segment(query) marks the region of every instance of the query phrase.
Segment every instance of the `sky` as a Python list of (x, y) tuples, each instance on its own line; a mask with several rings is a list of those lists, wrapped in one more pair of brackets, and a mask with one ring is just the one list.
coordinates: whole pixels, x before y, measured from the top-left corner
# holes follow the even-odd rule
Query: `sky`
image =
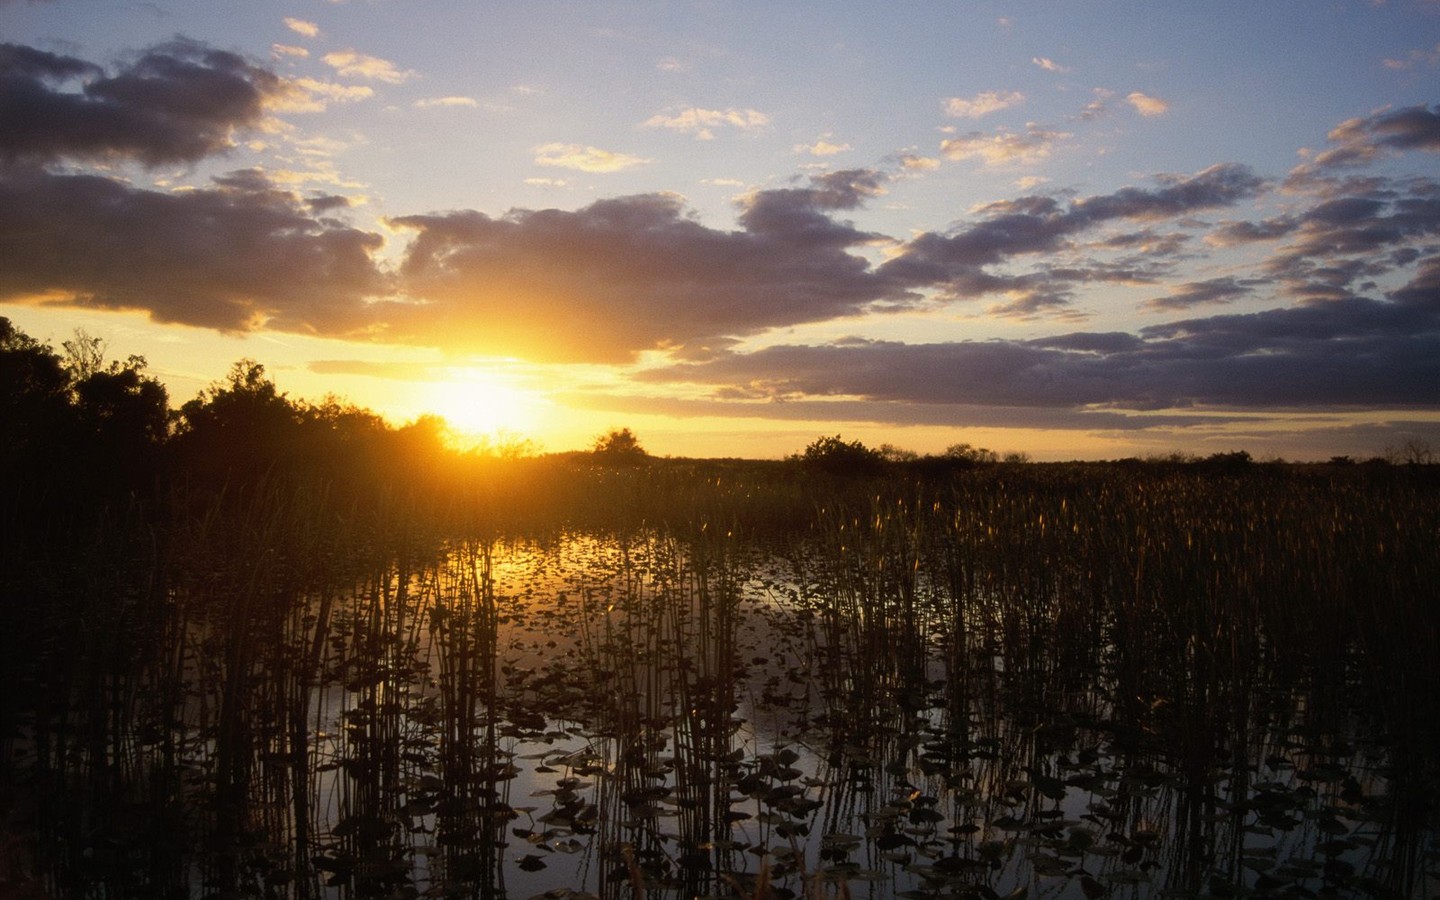
[(103, 339), (114, 358), (143, 354), (178, 406), (250, 358), (295, 399), (337, 395), (402, 423), (435, 412), (466, 434), (529, 438), (542, 450), (581, 449), (610, 428), (629, 427), (660, 456), (779, 458), (826, 434), (933, 454), (960, 442), (1051, 460), (1248, 451), (1257, 458), (1369, 457), (1416, 439), (1440, 445), (1440, 16), (1438, 0), (1216, 0), (1212, 2), (495, 2), (467, 0), (0, 0), (0, 315), (55, 347), (78, 331)]

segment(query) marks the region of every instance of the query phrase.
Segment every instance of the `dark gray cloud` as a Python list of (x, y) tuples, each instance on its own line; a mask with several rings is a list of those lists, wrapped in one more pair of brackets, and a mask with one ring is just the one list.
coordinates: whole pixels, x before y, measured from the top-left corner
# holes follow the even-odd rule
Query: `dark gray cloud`
[(1424, 104), (1379, 112), (1369, 116), (1347, 120), (1331, 131), (1327, 138), (1337, 146), (1318, 155), (1309, 169), (1322, 169), (1351, 166), (1368, 163), (1384, 153), (1415, 150), (1440, 151), (1440, 106), (1430, 108)]
[(773, 327), (822, 320), (854, 313), (878, 302), (904, 305), (916, 298), (873, 272), (852, 250), (878, 238), (833, 218), (831, 213), (853, 208), (879, 188), (881, 175), (855, 170), (815, 178), (808, 186), (755, 192), (743, 204), (738, 232), (712, 229), (695, 222), (675, 196), (654, 194), (602, 200), (580, 210), (517, 210), (497, 219), (474, 211), (399, 217), (391, 225), (415, 232), (399, 271), (405, 292), (428, 301), (423, 304), (389, 304), (382, 310), (392, 339), (555, 361), (621, 361), (649, 348), (691, 348)]
[(1440, 409), (1440, 256), (1426, 259), (1413, 279), (1386, 300), (1355, 298), (1245, 314), (1192, 319), (1151, 326), (1135, 334), (1078, 333), (1027, 341), (958, 342), (914, 345), (883, 341), (856, 341), (822, 346), (780, 346), (652, 371), (649, 380), (708, 384), (746, 391), (749, 396), (791, 400), (810, 397), (847, 397), (898, 403), (1143, 410), (1194, 407), (1307, 409), (1337, 407)]
[(1294, 231), (1298, 224), (1292, 217), (1278, 217), (1257, 222), (1243, 221), (1227, 222), (1209, 232), (1206, 239), (1215, 246), (1226, 247), (1274, 240), (1285, 237)]
[[(1440, 236), (1440, 182), (1429, 179), (1412, 179), (1396, 182), (1379, 178), (1349, 184), (1343, 193), (1335, 186), (1313, 207), (1262, 227), (1265, 232), (1288, 235), (1288, 242), (1278, 248), (1265, 265), (1265, 272), (1281, 283), (1292, 296), (1303, 301), (1336, 300), (1378, 291), (1384, 278), (1409, 266), (1422, 252), (1419, 246)], [(1242, 229), (1230, 224), (1224, 229), (1227, 237), (1238, 235)]]
[(281, 89), (281, 80), (269, 71), (251, 65), (240, 56), (180, 38), (148, 50), (110, 75), (94, 63), (14, 44), (0, 45), (0, 160), (43, 164), (64, 159), (87, 160), (130, 158), (149, 166), (198, 160), (230, 147), (234, 131), (259, 123), (267, 97)]
[(370, 255), (381, 245), (380, 236), (312, 217), (301, 199), (275, 188), (258, 172), (248, 171), (221, 178), (213, 188), (176, 193), (142, 190), (105, 177), (15, 170), (0, 173), (0, 297), (15, 302), (38, 298), (98, 308), (147, 310), (157, 320), (234, 331), (264, 327), (301, 333), (348, 334), (364, 328), (370, 321), (363, 298), (391, 290)]
[(1156, 311), (1182, 310), (1201, 305), (1230, 303), (1249, 294), (1254, 283), (1236, 279), (1232, 277), (1223, 277), (1196, 282), (1190, 282), (1177, 286), (1167, 295), (1150, 299), (1143, 304), (1143, 308)]
[[(600, 200), (579, 210), (514, 210), (498, 217), (467, 210), (392, 218), (409, 243), (395, 272), (375, 262), (382, 238), (341, 221), (345, 197), (282, 191), (260, 169), (233, 171), (200, 190), (166, 193), (100, 177), (45, 171), (46, 163), (124, 158), (150, 164), (196, 160), (227, 148), (236, 129), (256, 124), (279, 79), (233, 55), (179, 40), (150, 50), (110, 74), (85, 60), (12, 45), (0, 46), (0, 120), (18, 127), (0, 129), (0, 213), (0, 299), (146, 310), (159, 320), (234, 331), (260, 328), (414, 344), (548, 361), (628, 362), (645, 350), (666, 349), (677, 362), (644, 377), (706, 384), (731, 402), (894, 404), (899, 419), (940, 422), (950, 410), (1036, 410), (1036, 417), (1192, 407), (1436, 407), (1440, 372), (1440, 185), (1431, 179), (1319, 178), (1278, 217), (1209, 226), (1196, 217), (1258, 196), (1268, 183), (1242, 165), (1226, 164), (1096, 196), (1026, 196), (989, 204), (954, 228), (898, 242), (862, 229), (846, 218), (884, 190), (887, 177), (871, 169), (846, 170), (745, 196), (733, 231), (706, 227), (672, 194), (646, 194)], [(1171, 313), (1280, 288), (1300, 306), (1163, 323), (1132, 334), (1080, 332), (1032, 340), (911, 344), (866, 340), (738, 353), (737, 337), (866, 312), (991, 297), (990, 316), (1072, 318), (1083, 287), (1152, 284), (1150, 308)], [(1345, 123), (1334, 138), (1386, 150), (1434, 149), (1428, 108)], [(1173, 275), (1202, 244), (1214, 247), (1275, 241), (1270, 257), (1252, 272), (1193, 282)], [(873, 266), (861, 251), (880, 242), (898, 248), (889, 261)]]
[[(1261, 191), (1267, 183), (1244, 166), (1230, 164), (1214, 166), (1188, 177), (1166, 177), (1158, 189), (1126, 187), (1111, 194), (1064, 201), (1057, 197), (1029, 196), (990, 205), (981, 210), (982, 219), (946, 234), (927, 232), (908, 242), (897, 256), (880, 267), (879, 275), (908, 286), (937, 288), (954, 300), (998, 291), (1012, 294), (1012, 298), (991, 311), (1001, 314), (1032, 315), (1045, 308), (1061, 308), (1068, 304), (1063, 268), (1041, 272), (1044, 288), (1036, 288), (1036, 278), (1019, 280), (990, 270), (1023, 257), (1054, 254), (1071, 249), (1071, 243), (1086, 231), (1111, 222), (1178, 220), (1199, 212), (1230, 206)], [(1165, 247), (1152, 249), (1156, 254), (1177, 253), (1181, 242), (1170, 241)], [(1133, 234), (1122, 236), (1131, 246), (1140, 240)]]

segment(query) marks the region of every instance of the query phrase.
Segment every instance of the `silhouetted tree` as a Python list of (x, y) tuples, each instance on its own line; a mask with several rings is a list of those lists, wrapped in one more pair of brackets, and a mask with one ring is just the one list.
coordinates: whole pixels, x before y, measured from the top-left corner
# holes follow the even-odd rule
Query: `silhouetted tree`
[(73, 380), (77, 382), (82, 381), (99, 372), (104, 368), (105, 349), (106, 345), (104, 340), (90, 335), (83, 329), (76, 329), (72, 339), (61, 343), (64, 354), (64, 366), (70, 373)]
[(973, 446), (968, 443), (959, 443), (947, 447), (943, 455), (946, 459), (964, 464), (972, 465), (985, 464), (997, 462), (999, 458), (996, 452), (987, 448)]
[(650, 455), (644, 450), (635, 434), (628, 427), (610, 431), (596, 438), (592, 450), (595, 457), (609, 464), (632, 464), (646, 460)]
[(913, 463), (919, 460), (919, 454), (914, 451), (899, 447), (889, 443), (882, 443), (876, 450), (885, 461), (893, 463)]
[(69, 378), (58, 355), (50, 348), (16, 329), (8, 318), (0, 317), (0, 457), (7, 483), (12, 483), (21, 476), (34, 477), (34, 467), (53, 457), (60, 434), (69, 415), (68, 390)]
[(810, 443), (798, 457), (793, 457), (808, 468), (833, 474), (848, 475), (872, 474), (883, 468), (884, 458), (880, 451), (868, 447), (857, 440), (846, 442), (838, 435), (821, 437)]
[(1240, 450), (1231, 452), (1218, 452), (1195, 462), (1194, 465), (1202, 471), (1223, 474), (1237, 474), (1246, 470), (1251, 466), (1253, 459), (1247, 451)]
[(1384, 457), (1394, 464), (1419, 465), (1429, 465), (1435, 461), (1435, 453), (1429, 441), (1418, 438), (1412, 438), (1405, 441), (1397, 447), (1388, 445), (1385, 449)]
[(112, 490), (150, 492), (156, 474), (162, 446), (168, 437), (169, 421), (168, 393), (159, 381), (144, 374), (146, 363), (144, 357), (132, 356), (124, 363), (116, 361), (101, 369), (97, 369), (72, 385), (71, 392), (74, 399), (78, 448), (86, 466), (96, 473), (104, 473)]
[(302, 411), (290, 401), (265, 374), (264, 366), (252, 359), (243, 359), (233, 364), (225, 379), (214, 384), (180, 408), (175, 446), (177, 462), (191, 474), (206, 480), (251, 479), (294, 460)]

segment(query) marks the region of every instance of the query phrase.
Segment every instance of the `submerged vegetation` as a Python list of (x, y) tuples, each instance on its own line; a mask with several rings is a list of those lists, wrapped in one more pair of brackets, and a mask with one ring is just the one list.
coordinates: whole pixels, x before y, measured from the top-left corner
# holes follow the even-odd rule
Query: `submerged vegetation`
[(591, 453), (524, 459), (447, 452), (438, 421), (397, 428), (346, 404), (292, 402), (251, 362), (174, 414), (139, 359), (111, 366), (83, 339), (59, 354), (2, 325), (4, 528), (0, 587), (0, 895), (47, 897), (965, 897), (1434, 896), (1440, 893), (1440, 712), (1435, 660), (1440, 659), (1440, 475), (1429, 465), (1262, 465), (1240, 452), (1197, 460), (1027, 465), (966, 444), (929, 459), (822, 437), (791, 460), (770, 463), (654, 459), (628, 429), (600, 437)]

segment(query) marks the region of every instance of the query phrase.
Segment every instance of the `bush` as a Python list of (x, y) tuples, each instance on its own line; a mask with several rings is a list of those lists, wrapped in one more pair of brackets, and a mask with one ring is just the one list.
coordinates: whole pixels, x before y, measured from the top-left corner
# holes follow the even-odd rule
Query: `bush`
[(806, 467), (833, 474), (847, 475), (872, 474), (884, 468), (884, 456), (880, 451), (869, 448), (857, 440), (847, 442), (837, 435), (820, 437), (807, 446), (801, 455), (795, 458)]

